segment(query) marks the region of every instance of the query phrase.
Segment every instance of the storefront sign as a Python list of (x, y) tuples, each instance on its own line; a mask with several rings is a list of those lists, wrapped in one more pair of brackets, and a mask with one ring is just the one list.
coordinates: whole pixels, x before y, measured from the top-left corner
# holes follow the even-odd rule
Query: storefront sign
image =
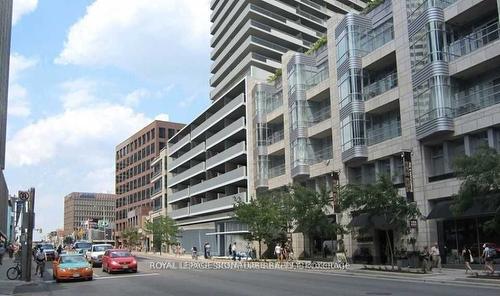
[(408, 202), (413, 202), (414, 200), (413, 176), (413, 174), (411, 156), (411, 152), (409, 151), (404, 151), (403, 153), (402, 151), (402, 156), (404, 175), (404, 182), (405, 186), (406, 196)]

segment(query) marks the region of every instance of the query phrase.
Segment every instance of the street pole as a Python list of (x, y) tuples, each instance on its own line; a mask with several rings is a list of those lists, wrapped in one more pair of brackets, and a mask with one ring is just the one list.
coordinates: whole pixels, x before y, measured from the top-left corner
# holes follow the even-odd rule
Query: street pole
[[(23, 275), (23, 279), (28, 282), (31, 281), (31, 267), (32, 265), (31, 254), (33, 240), (34, 218), (34, 210), (35, 192), (35, 188), (30, 188), (29, 193), (28, 205), (27, 220), (27, 228), (25, 250), (23, 253), (24, 255)], [(24, 225), (24, 220), (23, 223)]]

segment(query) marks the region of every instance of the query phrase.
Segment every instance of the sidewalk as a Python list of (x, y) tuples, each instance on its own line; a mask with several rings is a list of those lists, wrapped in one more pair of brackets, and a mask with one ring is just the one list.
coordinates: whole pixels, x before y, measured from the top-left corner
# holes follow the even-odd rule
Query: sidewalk
[[(409, 268), (404, 268), (402, 272), (392, 271), (390, 266), (385, 266), (380, 270), (366, 270), (365, 267), (376, 267), (362, 264), (350, 264), (348, 270), (341, 270), (309, 269), (308, 272), (329, 273), (337, 273), (368, 276), (372, 277), (396, 279), (416, 280), (424, 282), (437, 282), (442, 283), (449, 282), (474, 284), (474, 283), (500, 286), (500, 275), (498, 270), (494, 278), (482, 278), (483, 272), (479, 269), (473, 271), (480, 275), (479, 279), (474, 275), (464, 273), (466, 269), (443, 268), (440, 272), (434, 269), (434, 271), (426, 274), (420, 273), (414, 273), (404, 272)], [(136, 252), (134, 254), (141, 257), (162, 259), (166, 259), (184, 261), (195, 261), (190, 254), (186, 254), (178, 256), (171, 254), (167, 254)], [(197, 262), (227, 262), (231, 259), (227, 257), (214, 257), (211, 259), (206, 259), (199, 255)], [(313, 262), (309, 260), (296, 260), (295, 263), (304, 265)], [(273, 258), (265, 261), (271, 263), (277, 262)], [(333, 263), (331, 262), (318, 262), (321, 263)], [(416, 271), (420, 269), (412, 269), (412, 271)]]
[(32, 273), (31, 282), (27, 282), (20, 280), (9, 280), (7, 277), (7, 269), (16, 265), (14, 262), (14, 258), (10, 258), (4, 255), (2, 265), (0, 265), (0, 296), (7, 295), (13, 295), (16, 290), (22, 292), (27, 287), (37, 286), (43, 284), (43, 279), (38, 276), (34, 275), (36, 265), (33, 261), (31, 275)]

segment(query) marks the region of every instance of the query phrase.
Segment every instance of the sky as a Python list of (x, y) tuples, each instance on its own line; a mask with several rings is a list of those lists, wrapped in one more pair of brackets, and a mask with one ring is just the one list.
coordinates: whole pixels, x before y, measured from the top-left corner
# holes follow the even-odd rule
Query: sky
[(188, 123), (209, 105), (209, 68), (210, 64), (209, 29), (209, 0), (92, 0), (14, 0), (11, 47), (6, 162), (5, 174), (11, 195), (34, 186), (36, 191), (35, 212), (35, 226), (45, 234), (63, 226), (63, 197), (75, 191), (114, 193), (114, 151), (116, 145), (153, 120), (158, 119)]

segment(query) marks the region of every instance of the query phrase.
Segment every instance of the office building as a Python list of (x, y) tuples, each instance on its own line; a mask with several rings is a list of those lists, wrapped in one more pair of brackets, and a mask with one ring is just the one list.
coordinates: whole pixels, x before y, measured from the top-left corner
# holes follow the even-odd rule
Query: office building
[(84, 233), (88, 225), (85, 224), (90, 220), (93, 221), (106, 220), (111, 226), (115, 219), (115, 201), (116, 197), (115, 194), (99, 193), (73, 192), (64, 197), (64, 235), (72, 235), (76, 233)]
[(6, 240), (8, 235), (7, 222), (9, 218), (8, 214), (9, 194), (3, 171), (5, 168), (5, 155), (6, 135), (8, 95), (9, 64), (10, 54), (12, 11), (12, 0), (0, 1), (0, 240)]
[(166, 146), (167, 140), (177, 133), (184, 126), (181, 124), (155, 120), (118, 145), (116, 148), (116, 206), (116, 218), (115, 216), (116, 231), (115, 236), (120, 242), (120, 232), (127, 228), (142, 228), (144, 219), (148, 216), (152, 206), (151, 193), (152, 189), (151, 178), (152, 171), (151, 164), (152, 160), (158, 157), (160, 151)]

